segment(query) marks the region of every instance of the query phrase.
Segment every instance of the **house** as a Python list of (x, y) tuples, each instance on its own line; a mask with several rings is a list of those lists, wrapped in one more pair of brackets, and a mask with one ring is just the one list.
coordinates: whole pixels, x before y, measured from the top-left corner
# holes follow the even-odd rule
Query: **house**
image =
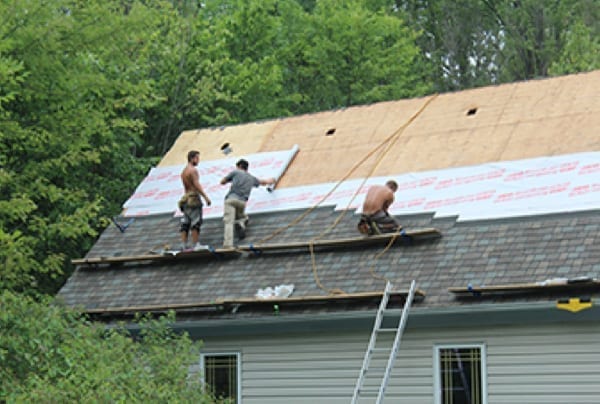
[[(184, 132), (156, 168), (165, 172), (184, 163), (188, 149), (200, 149), (202, 161), (223, 162), (222, 147), (228, 142), (234, 156), (263, 156), (267, 153), (285, 152), (277, 188), (270, 193), (260, 189), (252, 191), (251, 224), (239, 250), (222, 250), (170, 257), (148, 253), (162, 245), (177, 243), (178, 219), (169, 204), (153, 204), (154, 194), (137, 189), (138, 197), (122, 214), (135, 218), (125, 230), (109, 225), (78, 267), (58, 295), (68, 305), (81, 307), (98, 321), (130, 320), (135, 313), (177, 311), (176, 327), (205, 342), (195, 369), (215, 391), (240, 403), (350, 403), (387, 279), (396, 287), (383, 325), (391, 328), (397, 324), (410, 282), (414, 279), (420, 292), (413, 302), (386, 394), (386, 403), (598, 403), (600, 396), (600, 236), (600, 70), (590, 73), (490, 87), (228, 127)], [(394, 177), (400, 184), (393, 210), (411, 237), (363, 239), (356, 231), (356, 211), (364, 186)], [(222, 242), (223, 228), (217, 205), (207, 216), (200, 240), (219, 247)], [(292, 295), (265, 300), (254, 297), (259, 289), (293, 284)], [(372, 367), (383, 367), (388, 353), (375, 354)], [(379, 379), (367, 380), (364, 389), (379, 387)], [(374, 402), (365, 389), (361, 402)], [(334, 186), (345, 176), (347, 180), (333, 193)], [(383, 345), (394, 336), (381, 337)]]

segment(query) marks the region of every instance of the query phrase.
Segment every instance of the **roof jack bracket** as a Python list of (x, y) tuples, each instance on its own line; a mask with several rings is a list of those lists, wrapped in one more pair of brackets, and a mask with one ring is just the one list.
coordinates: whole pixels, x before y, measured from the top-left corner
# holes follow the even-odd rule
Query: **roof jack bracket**
[(212, 255), (218, 259), (222, 259), (223, 258), (223, 254), (222, 254), (215, 249), (214, 247), (210, 246), (208, 246), (208, 250)]
[(134, 222), (135, 218), (130, 218), (127, 222), (123, 224), (118, 222), (116, 218), (117, 217), (112, 217), (111, 220), (120, 231), (122, 233), (124, 233), (129, 226), (130, 225)]
[(258, 249), (255, 248), (253, 244), (249, 244), (249, 246), (248, 246), (250, 250), (254, 255), (258, 256), (262, 254), (262, 251)]

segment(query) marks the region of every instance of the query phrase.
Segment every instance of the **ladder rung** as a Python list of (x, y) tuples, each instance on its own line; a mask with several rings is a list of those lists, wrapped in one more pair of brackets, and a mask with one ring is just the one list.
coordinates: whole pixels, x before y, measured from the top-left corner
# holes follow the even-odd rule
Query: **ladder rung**
[(387, 369), (383, 367), (369, 367), (368, 369), (364, 369), (362, 372), (363, 375), (366, 375), (368, 372), (371, 376), (369, 377), (379, 377), (379, 375), (383, 374), (383, 372)]
[(375, 388), (377, 389), (362, 389), (361, 388), (360, 393), (367, 394), (378, 394), (379, 392), (379, 388)]
[(395, 328), (381, 328), (376, 331), (380, 332), (395, 332), (398, 330)]
[(372, 351), (375, 352), (383, 352), (381, 351), (390, 352), (391, 350), (391, 348), (372, 348)]

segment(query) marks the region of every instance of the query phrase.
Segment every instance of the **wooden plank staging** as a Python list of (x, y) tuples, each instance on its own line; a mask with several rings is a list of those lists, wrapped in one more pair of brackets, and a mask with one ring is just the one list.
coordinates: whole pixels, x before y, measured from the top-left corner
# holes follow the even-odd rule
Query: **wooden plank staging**
[(438, 229), (432, 228), (425, 228), (416, 230), (404, 231), (400, 234), (386, 234), (362, 237), (340, 239), (318, 240), (311, 243), (310, 240), (300, 242), (280, 243), (240, 246), (238, 250), (246, 252), (260, 253), (267, 251), (298, 250), (304, 250), (308, 251), (312, 243), (313, 249), (358, 247), (373, 244), (383, 244), (389, 241), (396, 236), (395, 244), (406, 240), (413, 241), (441, 238), (441, 233)]
[(564, 283), (521, 283), (497, 285), (483, 286), (452, 287), (448, 288), (449, 292), (459, 295), (462, 297), (471, 296), (479, 296), (483, 294), (535, 293), (576, 290), (585, 289), (600, 289), (600, 281), (588, 278), (578, 278), (569, 280)]
[(208, 257), (214, 258), (239, 256), (240, 252), (235, 249), (216, 249), (212, 250), (206, 250), (185, 252), (174, 255), (169, 254), (165, 255), (161, 254), (150, 254), (135, 256), (92, 257), (71, 260), (72, 265), (77, 265), (90, 266), (104, 264), (111, 264), (128, 263), (150, 261), (154, 262), (159, 261), (166, 261), (183, 260)]
[[(364, 300), (382, 297), (383, 292), (363, 292), (359, 293), (332, 295), (310, 296), (303, 296), (283, 298), (262, 299), (252, 298), (226, 299), (217, 299), (211, 302), (206, 302), (179, 304), (161, 305), (138, 306), (96, 309), (88, 309), (84, 311), (89, 314), (122, 313), (140, 312), (142, 311), (155, 312), (182, 309), (207, 308), (220, 306), (227, 307), (238, 305), (261, 305), (284, 304), (294, 304), (319, 303)], [(399, 290), (391, 292), (390, 297), (404, 297), (408, 296), (408, 290)], [(419, 289), (416, 289), (414, 301), (422, 301), (425, 297), (425, 292)]]
[[(214, 258), (239, 256), (243, 252), (249, 252), (258, 253), (264, 251), (291, 250), (309, 249), (310, 241), (299, 242), (268, 244), (257, 246), (248, 245), (235, 248), (196, 251), (180, 253), (176, 255), (150, 254), (135, 256), (95, 257), (75, 259), (71, 260), (72, 265), (91, 266), (105, 264), (114, 264), (150, 261), (154, 262), (159, 261), (166, 261), (183, 260), (210, 257)], [(373, 244), (382, 244), (390, 241), (394, 237), (394, 233), (374, 236), (328, 240), (318, 240), (313, 243), (314, 248), (342, 248), (362, 246)], [(427, 228), (404, 232), (397, 236), (396, 243), (401, 242), (407, 239), (411, 241), (433, 239), (441, 237), (441, 233), (436, 228)]]

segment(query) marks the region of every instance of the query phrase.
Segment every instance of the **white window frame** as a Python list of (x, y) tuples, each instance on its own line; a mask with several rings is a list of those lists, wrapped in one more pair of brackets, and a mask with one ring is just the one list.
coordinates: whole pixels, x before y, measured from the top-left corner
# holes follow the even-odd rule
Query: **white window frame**
[(236, 356), (236, 367), (237, 373), (236, 377), (237, 381), (237, 393), (236, 391), (237, 399), (237, 404), (242, 404), (242, 400), (241, 375), (241, 352), (237, 351), (221, 351), (217, 352), (202, 352), (200, 355), (200, 372), (203, 389), (206, 385), (205, 372), (205, 357), (224, 356)]
[(442, 384), (440, 376), (440, 349), (455, 349), (476, 348), (480, 349), (481, 382), (482, 404), (487, 404), (487, 360), (486, 345), (483, 343), (465, 343), (461, 344), (435, 344), (433, 348), (434, 350), (434, 361), (433, 365), (434, 375), (434, 404), (441, 404), (441, 384)]

